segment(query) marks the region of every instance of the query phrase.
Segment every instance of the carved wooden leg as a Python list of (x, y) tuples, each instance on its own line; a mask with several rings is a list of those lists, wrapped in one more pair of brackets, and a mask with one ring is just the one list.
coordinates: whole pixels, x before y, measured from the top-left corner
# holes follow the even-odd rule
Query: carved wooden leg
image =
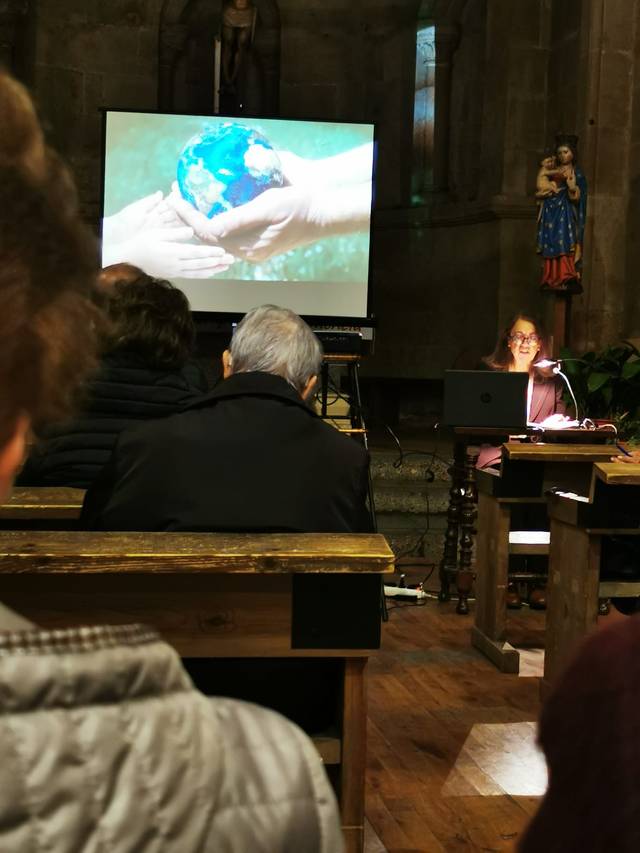
[(464, 475), (460, 514), (460, 553), (459, 568), (456, 574), (456, 586), (458, 594), (458, 601), (456, 612), (463, 615), (469, 613), (468, 598), (473, 582), (473, 574), (471, 570), (474, 526), (477, 513), (476, 504), (475, 473), (475, 467), (479, 452), (477, 447), (470, 446), (466, 450), (464, 462)]
[(458, 534), (460, 519), (460, 508), (464, 475), (464, 466), (465, 444), (461, 441), (456, 441), (454, 448), (454, 459), (453, 464), (449, 469), (451, 484), (447, 514), (447, 527), (444, 539), (443, 555), (440, 564), (439, 572), (441, 585), (439, 596), (440, 602), (446, 602), (450, 600), (450, 580), (457, 570)]

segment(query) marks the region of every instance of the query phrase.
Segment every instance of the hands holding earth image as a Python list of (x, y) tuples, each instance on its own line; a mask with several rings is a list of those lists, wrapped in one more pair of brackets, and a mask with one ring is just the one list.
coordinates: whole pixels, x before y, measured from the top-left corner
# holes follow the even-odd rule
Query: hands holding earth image
[[(366, 271), (371, 206), (373, 143), (367, 142), (318, 157), (294, 155), (280, 137), (274, 144), (261, 127), (227, 120), (200, 120), (200, 127), (183, 142), (176, 137), (172, 167), (168, 156), (169, 140), (148, 137), (146, 144), (163, 148), (161, 171), (168, 193), (157, 190), (120, 208), (103, 220), (103, 265), (127, 261), (158, 277), (199, 279), (223, 276), (233, 266), (232, 278), (240, 280), (300, 281), (318, 279), (318, 270), (329, 262), (344, 268), (345, 280), (352, 280), (354, 263)], [(356, 243), (344, 243), (346, 251), (336, 252), (329, 239), (351, 234)], [(131, 186), (124, 185), (124, 173), (118, 196), (131, 198)], [(147, 164), (140, 161), (140, 171), (149, 171)]]

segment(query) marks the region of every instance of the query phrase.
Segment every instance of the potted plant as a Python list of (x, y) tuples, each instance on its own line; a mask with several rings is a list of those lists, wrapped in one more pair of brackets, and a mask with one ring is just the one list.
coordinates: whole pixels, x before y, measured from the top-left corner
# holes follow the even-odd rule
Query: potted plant
[(609, 346), (599, 352), (591, 351), (578, 355), (564, 347), (559, 356), (563, 362), (563, 369), (570, 381), (574, 391), (581, 415), (596, 419), (608, 419), (617, 426), (619, 438), (640, 443), (640, 351), (630, 341), (624, 341), (619, 344)]

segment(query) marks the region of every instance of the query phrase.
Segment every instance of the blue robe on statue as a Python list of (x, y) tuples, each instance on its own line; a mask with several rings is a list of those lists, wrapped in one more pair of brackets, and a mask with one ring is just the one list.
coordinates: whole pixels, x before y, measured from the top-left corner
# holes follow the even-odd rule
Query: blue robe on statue
[(537, 250), (544, 260), (542, 284), (551, 287), (559, 288), (571, 280), (579, 281), (581, 276), (583, 239), (586, 216), (587, 196), (587, 181), (579, 167), (574, 167), (576, 184), (580, 191), (580, 197), (576, 202), (570, 199), (566, 181), (559, 177), (554, 179), (559, 186), (558, 192), (541, 200), (538, 219)]

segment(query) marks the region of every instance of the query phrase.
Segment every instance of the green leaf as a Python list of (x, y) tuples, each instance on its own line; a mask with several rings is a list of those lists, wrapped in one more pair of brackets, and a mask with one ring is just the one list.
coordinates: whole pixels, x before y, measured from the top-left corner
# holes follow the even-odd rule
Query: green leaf
[(611, 378), (610, 373), (594, 372), (588, 376), (588, 389), (590, 393), (594, 393), (603, 387)]
[(624, 364), (622, 370), (621, 375), (623, 379), (631, 379), (636, 376), (640, 374), (640, 361), (637, 357), (633, 357), (633, 361), (631, 359)]
[(605, 386), (602, 390), (602, 397), (604, 401), (606, 406), (608, 407), (610, 406), (613, 394), (613, 390), (611, 386)]
[(567, 359), (567, 360), (562, 362), (562, 370), (573, 377), (581, 373), (584, 366), (577, 362), (573, 361)]

